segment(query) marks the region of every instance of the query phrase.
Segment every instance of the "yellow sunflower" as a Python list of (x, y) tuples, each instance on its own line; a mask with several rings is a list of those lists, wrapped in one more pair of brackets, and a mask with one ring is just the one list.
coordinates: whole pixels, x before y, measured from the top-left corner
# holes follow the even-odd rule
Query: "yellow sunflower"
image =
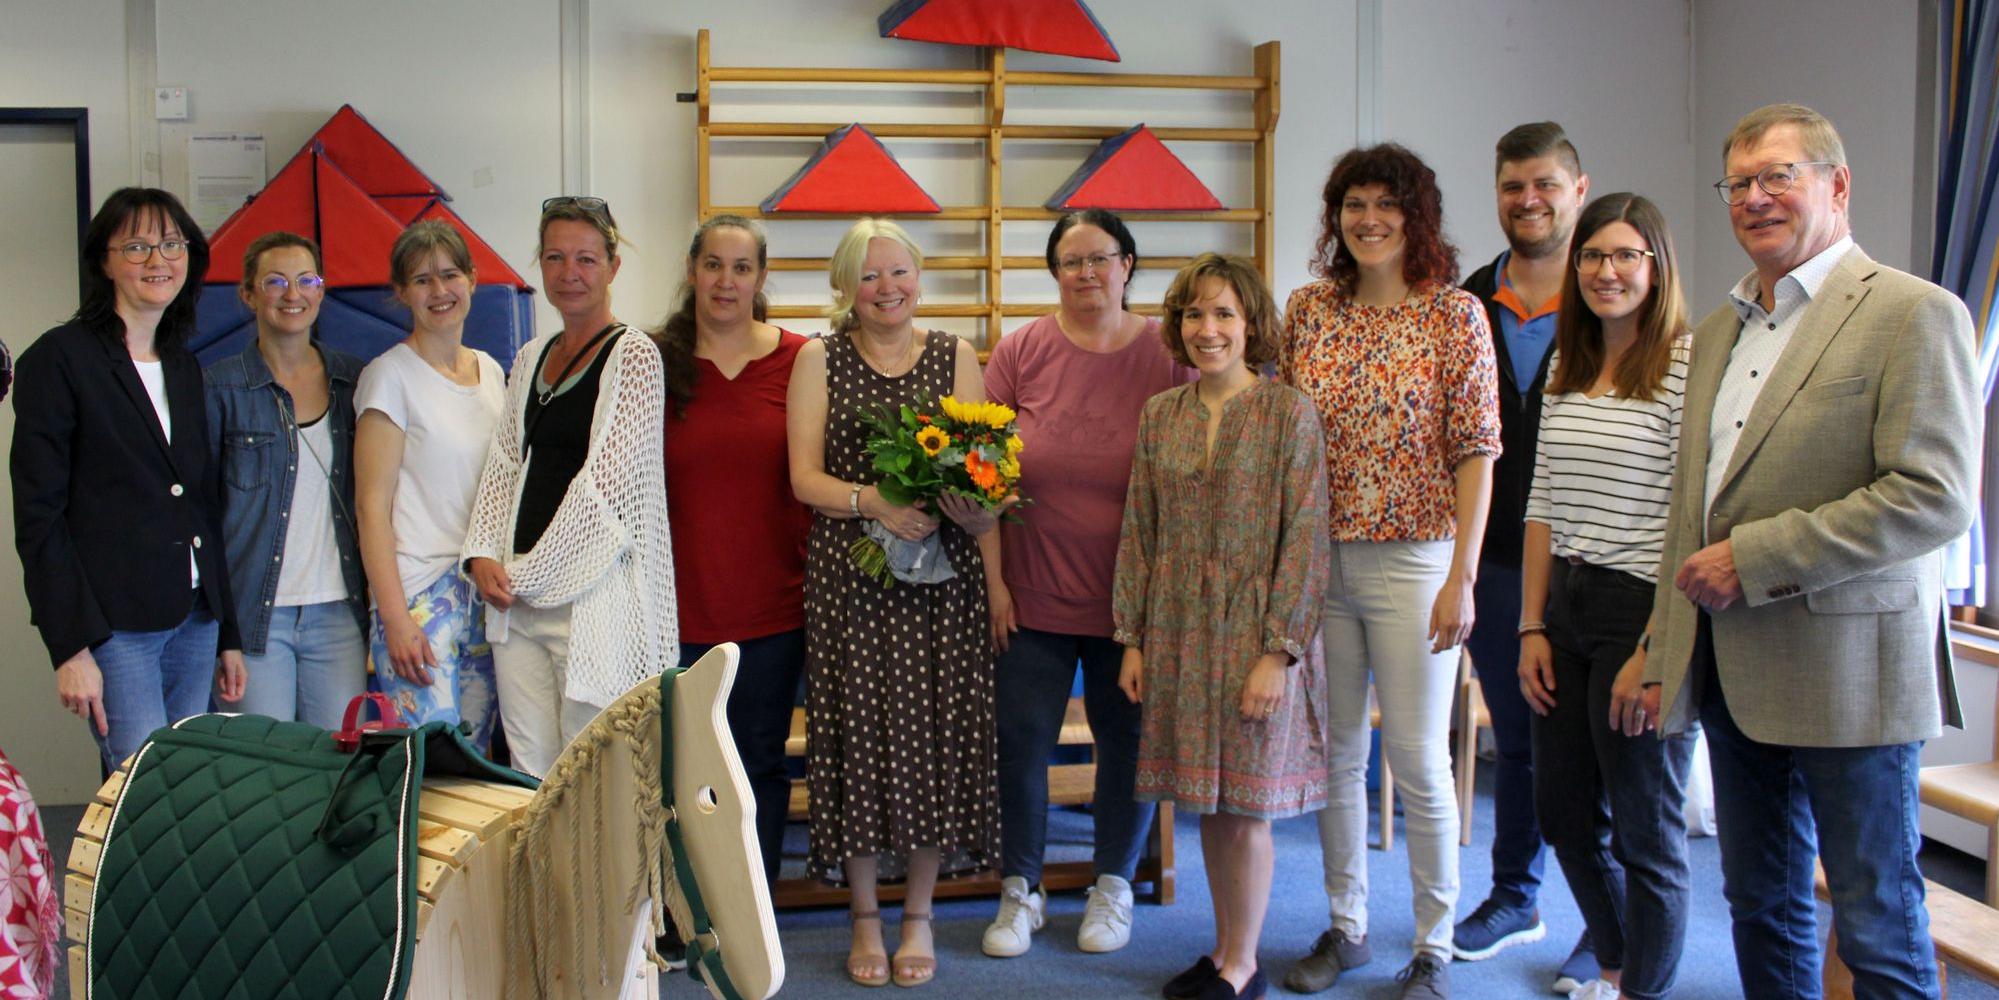
[(950, 437), (946, 432), (935, 426), (925, 426), (915, 434), (915, 441), (923, 448), (927, 455), (934, 457), (950, 444)]
[(1003, 429), (1015, 419), (1014, 410), (994, 402), (965, 403), (947, 395), (939, 400), (939, 406), (948, 419), (965, 424), (983, 425), (997, 429)]

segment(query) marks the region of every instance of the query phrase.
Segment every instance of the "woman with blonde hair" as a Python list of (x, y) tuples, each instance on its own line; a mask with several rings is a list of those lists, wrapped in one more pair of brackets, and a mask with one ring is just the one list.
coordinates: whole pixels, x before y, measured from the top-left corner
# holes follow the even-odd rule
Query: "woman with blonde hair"
[(617, 321), (610, 307), (610, 287), (620, 268), (618, 231), (607, 205), (598, 198), (558, 197), (543, 202), (537, 254), (546, 296), (563, 317), (560, 330), (531, 340), (517, 355), (460, 556), (488, 605), (502, 720), (513, 765), (531, 774), (546, 775), (563, 748), (602, 709), (638, 682), (678, 663), (674, 581), (668, 527), (662, 436), (665, 384), (659, 349), (646, 335)]
[(483, 601), (457, 566), (480, 474), (505, 392), (500, 367), (488, 354), (462, 344), (477, 279), (468, 246), (460, 232), (442, 221), (412, 224), (397, 240), (391, 251), (391, 281), (397, 298), (412, 314), (411, 334), (364, 367), (355, 388), (355, 490), (361, 554), (373, 599), (372, 653), (377, 685), (391, 697), (406, 724), (441, 720), (465, 723), (482, 751), (490, 744), (494, 714), (492, 653), (485, 636)]
[[(792, 490), (814, 513), (807, 555), (806, 603), (811, 874), (831, 880), (844, 877), (851, 889), (852, 944), (846, 971), (857, 984), (917, 986), (932, 979), (936, 966), (929, 924), (931, 896), (940, 871), (988, 867), (997, 855), (993, 713), (993, 652), (986, 589), (998, 582), (997, 519), (972, 502), (943, 501), (937, 511), (891, 503), (873, 485), (880, 477), (866, 451), (866, 412), (952, 394), (965, 403), (984, 400), (976, 353), (968, 342), (915, 326), (922, 263), (921, 248), (894, 222), (866, 217), (849, 228), (831, 259), (832, 332), (800, 349), (788, 390), (788, 435)], [(849, 550), (869, 520), (878, 522), (897, 538), (916, 542), (936, 533), (953, 576), (943, 582), (883, 585), (854, 567)], [(876, 890), (878, 878), (907, 874), (901, 942), (892, 962), (885, 954)]]

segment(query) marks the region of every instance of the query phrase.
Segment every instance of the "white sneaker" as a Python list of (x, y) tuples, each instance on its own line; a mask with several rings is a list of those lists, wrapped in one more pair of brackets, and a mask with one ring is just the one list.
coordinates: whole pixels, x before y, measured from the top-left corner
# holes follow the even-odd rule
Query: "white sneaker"
[(1621, 994), (1620, 987), (1598, 977), (1584, 984), (1569, 994), (1569, 1000), (1619, 1000)]
[(1031, 935), (1045, 924), (1045, 898), (1040, 892), (1031, 892), (1024, 878), (1015, 876), (1002, 878), (1003, 890), (998, 913), (983, 935), (982, 950), (988, 956), (1006, 958), (1025, 954), (1031, 946)]
[(1104, 953), (1118, 950), (1128, 945), (1131, 931), (1133, 896), (1130, 884), (1122, 877), (1106, 874), (1101, 876), (1089, 891), (1085, 914), (1078, 932), (1078, 948), (1087, 953)]

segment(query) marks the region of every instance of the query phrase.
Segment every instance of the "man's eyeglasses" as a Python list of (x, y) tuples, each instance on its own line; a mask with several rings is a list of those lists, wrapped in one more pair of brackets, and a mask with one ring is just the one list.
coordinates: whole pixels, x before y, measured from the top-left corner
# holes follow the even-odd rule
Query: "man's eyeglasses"
[(1574, 262), (1578, 271), (1585, 275), (1596, 273), (1605, 260), (1609, 260), (1614, 271), (1620, 275), (1630, 275), (1648, 258), (1657, 256), (1653, 251), (1628, 248), (1605, 250), (1586, 248), (1574, 254)]
[(1111, 264), (1119, 258), (1103, 254), (1094, 254), (1085, 257), (1071, 258), (1062, 258), (1057, 265), (1059, 270), (1065, 274), (1075, 275), (1088, 271), (1098, 273), (1106, 272)]
[(1751, 180), (1771, 197), (1781, 196), (1794, 186), (1798, 177), (1798, 168), (1808, 166), (1833, 165), (1832, 161), (1800, 161), (1788, 163), (1772, 163), (1752, 176), (1736, 175), (1727, 176), (1713, 185), (1723, 202), (1732, 207), (1742, 204), (1749, 197)]
[(545, 214), (554, 209), (573, 207), (599, 218), (609, 224), (615, 225), (606, 201), (601, 198), (589, 196), (556, 196), (544, 200), (540, 210)]
[(172, 261), (182, 259), (190, 244), (184, 240), (168, 239), (155, 244), (137, 240), (128, 241), (114, 247), (128, 263), (141, 264), (149, 260), (156, 249), (163, 260)]
[(276, 272), (267, 276), (259, 282), (259, 286), (265, 295), (275, 298), (284, 296), (295, 286), (301, 294), (325, 288), (325, 280), (322, 276), (312, 273), (303, 274), (293, 279)]

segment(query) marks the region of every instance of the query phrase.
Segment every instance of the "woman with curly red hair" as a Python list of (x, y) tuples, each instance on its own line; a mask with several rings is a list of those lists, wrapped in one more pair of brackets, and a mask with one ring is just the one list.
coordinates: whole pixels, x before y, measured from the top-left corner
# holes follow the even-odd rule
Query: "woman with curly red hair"
[(1287, 310), (1289, 338), (1278, 360), (1279, 377), (1314, 399), (1325, 427), (1333, 552), (1321, 630), (1330, 721), (1330, 788), (1318, 819), (1332, 926), (1285, 978), (1294, 993), (1328, 988), (1343, 970), (1368, 961), (1365, 773), (1369, 740), (1367, 686), (1372, 675), (1380, 707), (1383, 752), (1404, 805), (1416, 930), (1413, 959), (1399, 976), (1404, 1000), (1435, 1000), (1448, 996), (1459, 821), (1449, 768), (1448, 731), (1460, 645), (1473, 625), (1473, 591), (1494, 460), (1500, 449), (1495, 359), (1483, 307), (1477, 298), (1455, 287), (1456, 251), (1442, 236), (1441, 198), (1432, 170), (1399, 144), (1352, 149), (1336, 162), (1324, 190), (1323, 229), (1312, 266), (1321, 279), (1292, 293)]

